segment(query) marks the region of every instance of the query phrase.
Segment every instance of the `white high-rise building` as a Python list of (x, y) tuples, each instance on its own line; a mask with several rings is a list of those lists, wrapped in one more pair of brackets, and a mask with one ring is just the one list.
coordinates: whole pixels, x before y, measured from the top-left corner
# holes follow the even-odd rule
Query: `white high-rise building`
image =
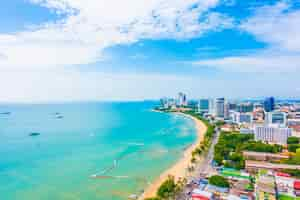
[(256, 141), (260, 141), (273, 143), (280, 144), (286, 144), (287, 142), (288, 136), (289, 138), (292, 134), (292, 129), (288, 128), (273, 127), (269, 127), (263, 126), (262, 127), (258, 126), (259, 127), (255, 127), (254, 132)]
[(215, 100), (215, 104), (214, 111), (215, 117), (220, 118), (224, 118), (225, 114), (225, 99), (223, 98), (218, 98)]
[(227, 102), (225, 102), (224, 107), (224, 119), (229, 119), (230, 115), (229, 109), (230, 111), (229, 107), (229, 103)]
[(186, 94), (185, 94), (181, 92), (178, 94), (178, 105), (181, 106), (187, 106), (187, 99)]

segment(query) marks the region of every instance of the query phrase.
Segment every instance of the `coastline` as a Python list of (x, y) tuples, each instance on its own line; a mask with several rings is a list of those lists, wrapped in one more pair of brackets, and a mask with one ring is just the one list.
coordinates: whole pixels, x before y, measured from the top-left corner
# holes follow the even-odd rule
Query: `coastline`
[(180, 178), (185, 178), (186, 176), (186, 170), (190, 164), (191, 159), (192, 157), (192, 153), (204, 139), (205, 134), (207, 130), (207, 126), (200, 120), (192, 116), (183, 113), (179, 113), (177, 112), (173, 114), (177, 114), (182, 115), (189, 118), (193, 120), (195, 124), (197, 138), (195, 142), (185, 150), (182, 156), (175, 164), (165, 171), (153, 182), (146, 188), (143, 194), (140, 199), (141, 200), (145, 198), (149, 198), (155, 196), (158, 189), (161, 185), (168, 177), (170, 175), (174, 176), (176, 181)]

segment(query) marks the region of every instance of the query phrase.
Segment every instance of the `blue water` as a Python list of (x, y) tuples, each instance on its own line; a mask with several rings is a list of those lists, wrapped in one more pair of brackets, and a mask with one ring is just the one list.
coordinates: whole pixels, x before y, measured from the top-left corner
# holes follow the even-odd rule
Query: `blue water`
[[(179, 115), (152, 112), (151, 108), (156, 104), (152, 102), (136, 102), (134, 103), (85, 103), (26, 105), (0, 105), (0, 112), (12, 112), (8, 114), (0, 114), (0, 200), (7, 200), (83, 200), (117, 200), (126, 199), (131, 194), (138, 194), (162, 172), (176, 162), (181, 155), (183, 149), (195, 141), (195, 128), (192, 120)], [(93, 179), (89, 177), (96, 173), (109, 176), (105, 179)], [(39, 132), (40, 136), (28, 136), (33, 132)]]

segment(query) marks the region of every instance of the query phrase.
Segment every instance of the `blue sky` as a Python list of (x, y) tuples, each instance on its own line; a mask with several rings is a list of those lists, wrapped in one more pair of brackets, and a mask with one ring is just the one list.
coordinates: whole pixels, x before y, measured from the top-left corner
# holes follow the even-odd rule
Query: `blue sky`
[(173, 0), (125, 0), (121, 2), (116, 0), (107, 1), (102, 0), (12, 0), (2, 2), (0, 8), (0, 101), (24, 102), (90, 100), (134, 100), (156, 98), (175, 95), (179, 91), (185, 92), (192, 98), (224, 96), (228, 98), (242, 98), (272, 96), (287, 98), (298, 98), (300, 91), (300, 38), (300, 1), (296, 0)]

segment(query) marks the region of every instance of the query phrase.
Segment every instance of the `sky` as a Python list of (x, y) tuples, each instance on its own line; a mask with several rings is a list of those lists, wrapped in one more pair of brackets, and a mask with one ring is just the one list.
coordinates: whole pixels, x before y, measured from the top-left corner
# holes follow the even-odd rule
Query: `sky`
[(278, 98), (300, 98), (300, 0), (128, 0), (11, 0), (1, 2), (0, 11), (0, 102), (31, 102), (121, 100), (156, 99), (167, 96), (174, 96), (179, 92), (185, 92), (189, 98), (217, 97), (236, 98), (262, 98), (268, 96), (274, 96)]

